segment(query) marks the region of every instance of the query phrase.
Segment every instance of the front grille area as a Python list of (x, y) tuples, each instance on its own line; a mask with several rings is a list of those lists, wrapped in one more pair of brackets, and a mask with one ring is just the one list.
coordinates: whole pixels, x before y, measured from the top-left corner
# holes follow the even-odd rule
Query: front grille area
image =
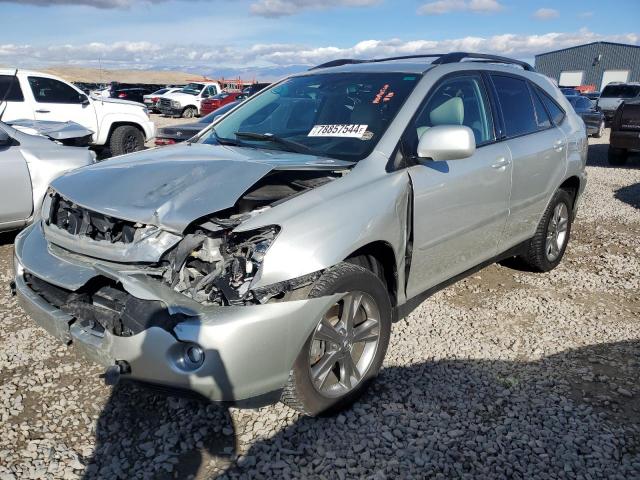
[(164, 98), (160, 98), (158, 104), (159, 106), (165, 108), (171, 108), (171, 100)]
[(114, 243), (118, 242), (129, 243), (133, 242), (135, 234), (138, 228), (134, 222), (118, 219), (86, 209), (64, 198), (57, 193), (53, 195), (47, 223), (65, 231), (71, 235), (86, 236), (94, 240)]
[(115, 282), (103, 277), (95, 277), (79, 290), (74, 292), (59, 287), (26, 272), (24, 279), (28, 287), (47, 302), (74, 318), (83, 328), (88, 329), (96, 336), (102, 336), (105, 330), (117, 336), (131, 336), (139, 333), (151, 327), (157, 326), (171, 332), (177, 323), (186, 319), (182, 314), (171, 315), (161, 301), (142, 300), (134, 297), (125, 291)]

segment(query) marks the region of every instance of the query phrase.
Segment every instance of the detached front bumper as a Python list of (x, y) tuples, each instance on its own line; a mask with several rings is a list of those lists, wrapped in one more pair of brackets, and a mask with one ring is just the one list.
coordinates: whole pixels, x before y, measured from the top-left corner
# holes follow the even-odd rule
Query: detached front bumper
[[(34, 224), (19, 235), (15, 241), (16, 294), (24, 310), (35, 322), (60, 341), (72, 345), (88, 358), (106, 367), (122, 363), (130, 366), (122, 377), (170, 388), (191, 390), (213, 401), (226, 401), (250, 405), (273, 401), (286, 382), (295, 358), (324, 313), (338, 296), (251, 306), (204, 307), (150, 278), (79, 260), (77, 255), (67, 257), (52, 249), (44, 237), (40, 224)], [(99, 276), (110, 278), (122, 284), (126, 292), (142, 300), (161, 300), (170, 315), (180, 315), (183, 319), (170, 331), (156, 325), (130, 337), (120, 337), (105, 330), (100, 333), (82, 326), (82, 322), (48, 302), (25, 282), (25, 272), (46, 282), (75, 291), (92, 279)], [(199, 346), (204, 353), (203, 363), (196, 368), (184, 361), (186, 349), (193, 345)]]

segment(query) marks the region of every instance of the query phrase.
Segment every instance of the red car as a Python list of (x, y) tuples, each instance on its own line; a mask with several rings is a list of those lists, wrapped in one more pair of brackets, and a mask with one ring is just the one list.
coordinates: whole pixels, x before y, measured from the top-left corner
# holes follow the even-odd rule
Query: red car
[(242, 100), (246, 98), (246, 96), (240, 92), (224, 92), (203, 100), (202, 99), (200, 111), (200, 115), (202, 116), (206, 115), (227, 104), (236, 101)]

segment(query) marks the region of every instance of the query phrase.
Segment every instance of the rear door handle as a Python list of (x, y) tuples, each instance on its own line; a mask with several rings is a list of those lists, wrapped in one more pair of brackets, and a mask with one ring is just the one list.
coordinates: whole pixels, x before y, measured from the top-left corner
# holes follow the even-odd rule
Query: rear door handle
[(500, 157), (496, 162), (491, 165), (493, 169), (499, 169), (507, 166), (511, 163), (510, 160), (504, 157)]
[(559, 152), (563, 149), (565, 145), (564, 141), (558, 140), (560, 141), (556, 141), (553, 145), (554, 150)]
[(40, 110), (36, 110), (36, 113), (50, 113), (50, 111), (48, 110), (42, 109), (38, 109)]

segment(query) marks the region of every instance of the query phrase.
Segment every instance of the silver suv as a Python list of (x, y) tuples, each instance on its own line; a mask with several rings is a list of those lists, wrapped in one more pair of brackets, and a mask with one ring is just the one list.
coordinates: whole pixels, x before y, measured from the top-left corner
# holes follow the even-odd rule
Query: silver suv
[(240, 104), (186, 144), (127, 155), (69, 173), (51, 183), (40, 221), (21, 233), (15, 242), (15, 289), (25, 310), (46, 330), (107, 367), (105, 375), (109, 383), (126, 379), (195, 392), (211, 400), (254, 406), (279, 400), (309, 415), (343, 407), (357, 398), (382, 367), (393, 321), (407, 316), (422, 300), (451, 281), (497, 260), (519, 255), (533, 270), (550, 271), (561, 261), (585, 183), (586, 136), (584, 124), (555, 85), (523, 62), (477, 54), (458, 53), (366, 61), (341, 59), (289, 77)]

